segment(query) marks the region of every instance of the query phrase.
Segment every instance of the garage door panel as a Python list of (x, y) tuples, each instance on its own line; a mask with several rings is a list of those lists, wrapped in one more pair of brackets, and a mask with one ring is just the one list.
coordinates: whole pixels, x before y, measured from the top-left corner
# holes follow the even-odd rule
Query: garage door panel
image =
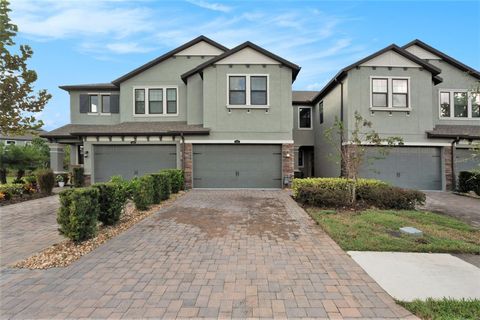
[(440, 148), (428, 147), (398, 147), (390, 149), (387, 153), (383, 155), (378, 151), (380, 147), (371, 147), (367, 149), (366, 157), (372, 160), (361, 166), (360, 173), (360, 177), (379, 179), (399, 187), (423, 190), (442, 190), (441, 169), (441, 153)]
[(95, 182), (108, 181), (112, 175), (120, 175), (126, 179), (131, 179), (136, 176), (141, 176), (150, 173), (157, 172), (162, 169), (171, 168), (176, 168), (176, 145), (98, 145), (94, 147), (94, 166)]
[(193, 183), (195, 188), (281, 188), (281, 145), (193, 145), (193, 171), (194, 179)]

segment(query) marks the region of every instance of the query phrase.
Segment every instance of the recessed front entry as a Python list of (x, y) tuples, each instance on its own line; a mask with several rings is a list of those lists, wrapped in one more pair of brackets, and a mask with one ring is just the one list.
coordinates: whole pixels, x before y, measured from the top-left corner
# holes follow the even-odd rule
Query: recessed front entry
[(94, 178), (95, 182), (99, 182), (108, 181), (113, 175), (120, 175), (126, 179), (130, 179), (136, 176), (141, 176), (145, 174), (157, 172), (162, 169), (171, 168), (176, 168), (176, 145), (96, 145), (94, 148)]
[(222, 145), (205, 144), (201, 145), (193, 145), (193, 188), (282, 188), (282, 170), (281, 145)]

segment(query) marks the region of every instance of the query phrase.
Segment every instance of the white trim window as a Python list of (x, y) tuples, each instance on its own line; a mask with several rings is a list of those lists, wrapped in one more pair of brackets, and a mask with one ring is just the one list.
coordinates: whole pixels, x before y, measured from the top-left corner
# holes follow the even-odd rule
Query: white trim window
[(106, 95), (107, 94), (102, 94), (101, 97), (101, 113), (104, 114), (110, 114), (111, 112), (110, 94)]
[(148, 87), (134, 88), (133, 103), (134, 107), (133, 110), (134, 116), (178, 116), (178, 87), (154, 86), (156, 87)]
[(6, 145), (16, 145), (16, 141), (14, 140), (7, 140), (5, 141)]
[(227, 74), (227, 108), (242, 108), (246, 107), (251, 108), (269, 108), (269, 76), (266, 74), (253, 74), (249, 75), (243, 74)]
[(298, 129), (303, 130), (308, 130), (312, 129), (312, 108), (310, 107), (299, 107), (298, 110)]
[(480, 94), (470, 93), (464, 89), (451, 90), (445, 89), (439, 90), (439, 115), (441, 119), (476, 119), (480, 120)]
[(89, 112), (92, 113), (98, 113), (99, 109), (99, 102), (98, 95), (96, 94), (90, 94), (89, 97)]
[(410, 77), (393, 77), (371, 76), (370, 79), (370, 108), (374, 110), (386, 110), (390, 111), (395, 110), (403, 111), (411, 109), (410, 98)]

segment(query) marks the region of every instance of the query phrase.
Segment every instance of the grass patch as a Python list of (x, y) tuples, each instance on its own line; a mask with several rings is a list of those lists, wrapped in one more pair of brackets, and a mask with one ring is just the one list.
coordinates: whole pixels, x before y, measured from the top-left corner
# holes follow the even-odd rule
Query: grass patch
[[(306, 209), (314, 219), (344, 250), (367, 251), (428, 252), (461, 253), (467, 253), (480, 254), (480, 231), (457, 219), (442, 215), (428, 212), (416, 211), (368, 210), (357, 212), (343, 212), (335, 213), (317, 208)], [(424, 237), (416, 238), (400, 234), (399, 227), (412, 226), (423, 231)]]
[(397, 303), (401, 305), (414, 314), (419, 317), (426, 320), (455, 319), (480, 319), (480, 300), (477, 299), (473, 300), (467, 300), (463, 299), (461, 300), (445, 299), (447, 298), (439, 300), (429, 299), (425, 300), (427, 301), (417, 300), (410, 302), (397, 301)]

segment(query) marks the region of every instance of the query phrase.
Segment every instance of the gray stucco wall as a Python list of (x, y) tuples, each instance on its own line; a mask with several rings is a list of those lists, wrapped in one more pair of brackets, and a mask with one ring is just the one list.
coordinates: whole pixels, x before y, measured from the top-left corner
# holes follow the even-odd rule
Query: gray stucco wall
[[(346, 110), (349, 121), (349, 134), (353, 128), (355, 111), (358, 111), (362, 117), (373, 123), (373, 129), (383, 136), (398, 136), (403, 138), (405, 142), (428, 142), (425, 131), (433, 129), (432, 102), (432, 96), (433, 84), (430, 72), (416, 68), (409, 68), (405, 70), (402, 68), (396, 68), (376, 67), (376, 71), (370, 67), (362, 67), (359, 69), (353, 69), (348, 72), (348, 101)], [(376, 111), (372, 114), (370, 108), (370, 76), (403, 77), (410, 77), (410, 101), (411, 111), (409, 115), (405, 112)]]
[[(121, 122), (140, 121), (187, 121), (187, 88), (180, 76), (184, 73), (192, 69), (202, 63), (213, 57), (206, 56), (202, 57), (198, 56), (186, 57), (188, 56), (172, 57), (141, 73), (136, 76), (121, 83), (120, 106)], [(134, 115), (134, 100), (133, 102), (134, 87), (146, 87), (163, 86), (178, 86), (178, 99), (177, 103), (178, 111), (178, 116), (170, 116)]]
[[(340, 119), (341, 101), (341, 86), (339, 84), (322, 99), (324, 112), (324, 122), (320, 125), (318, 112), (319, 108), (318, 103), (315, 107), (314, 118), (316, 123), (314, 132), (315, 134), (314, 157), (315, 167), (314, 166), (315, 176), (324, 177), (336, 177), (340, 176), (340, 155), (338, 151), (338, 147), (340, 144), (340, 138), (338, 134), (333, 134), (331, 140), (327, 139), (325, 135), (326, 130), (333, 127), (336, 118)], [(345, 78), (344, 83), (344, 98), (346, 95), (346, 90), (349, 80)]]
[[(91, 91), (70, 91), (70, 120), (72, 124), (115, 124), (120, 122), (120, 114), (112, 114), (106, 115), (98, 113), (92, 114), (84, 113), (80, 113), (80, 94), (119, 94), (119, 91), (99, 91), (93, 90)], [(98, 106), (101, 108), (101, 105)], [(100, 103), (100, 96), (99, 101)]]
[[(293, 116), (293, 134), (294, 144), (296, 147), (301, 146), (314, 146), (314, 132), (315, 128), (318, 124), (318, 113), (315, 112), (316, 110), (315, 106), (299, 106), (296, 105), (292, 106)], [(299, 129), (298, 122), (298, 110), (302, 107), (311, 107), (312, 109), (311, 119), (312, 123), (312, 129)]]
[[(210, 136), (194, 138), (200, 140), (292, 140), (292, 133), (293, 117), (291, 101), (292, 97), (291, 91), (292, 77), (291, 69), (277, 65), (247, 65), (218, 65), (214, 67), (209, 67), (204, 70), (203, 113), (204, 126), (211, 129)], [(269, 74), (269, 100), (270, 106), (269, 110), (261, 109), (227, 109), (227, 74)]]
[(187, 83), (187, 103), (188, 107), (187, 118), (187, 124), (203, 124), (203, 81), (199, 74), (197, 74), (188, 78)]
[(451, 120), (440, 119), (439, 114), (439, 93), (441, 89), (456, 89), (471, 90), (479, 80), (471, 76), (449, 64), (441, 60), (429, 60), (428, 62), (436, 66), (442, 70), (440, 75), (443, 79), (443, 82), (437, 85), (433, 89), (433, 116), (434, 124), (457, 125), (480, 125), (480, 118), (465, 120), (467, 119)]

